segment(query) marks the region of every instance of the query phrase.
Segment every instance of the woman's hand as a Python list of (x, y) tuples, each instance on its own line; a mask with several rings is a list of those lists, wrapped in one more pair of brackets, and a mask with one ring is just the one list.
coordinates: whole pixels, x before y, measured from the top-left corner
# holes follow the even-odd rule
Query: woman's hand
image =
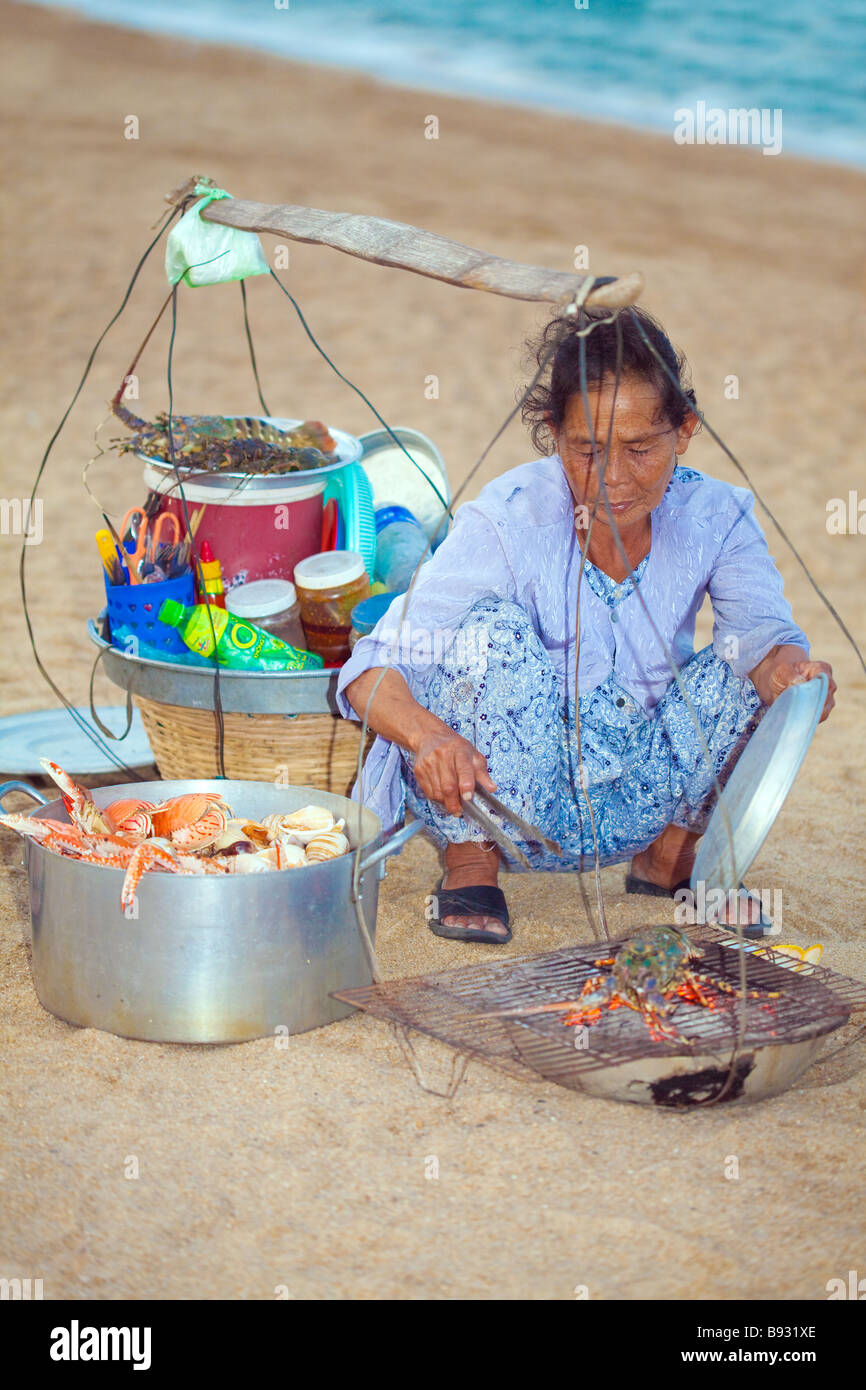
[(749, 674), (759, 696), (764, 704), (771, 705), (785, 689), (792, 685), (805, 682), (823, 673), (828, 677), (828, 691), (821, 717), (821, 722), (827, 718), (835, 703), (834, 698), (837, 687), (830, 664), (824, 662), (810, 660), (802, 647), (790, 644), (774, 647)]
[(807, 681), (823, 673), (828, 677), (828, 692), (819, 722), (824, 722), (835, 705), (834, 695), (837, 689), (830, 665), (826, 662), (809, 660), (801, 660), (793, 662), (784, 661), (775, 666), (770, 676), (769, 685), (771, 696), (770, 704), (789, 686)]
[(346, 697), (361, 719), (367, 714), (370, 727), (385, 738), (398, 744), (412, 754), (415, 779), (423, 795), (442, 804), (451, 815), (461, 816), (463, 812), (462, 797), (471, 795), (477, 783), (488, 790), (495, 791), (497, 786), (490, 778), (484, 756), (470, 743), (414, 699), (402, 675), (393, 669), (370, 668), (345, 688)]
[(440, 729), (422, 734), (416, 745), (413, 771), (417, 785), (424, 796), (441, 804), (450, 815), (460, 816), (463, 812), (462, 797), (471, 795), (477, 783), (489, 791), (496, 791), (496, 785), (490, 778), (485, 758), (470, 742), (443, 724)]

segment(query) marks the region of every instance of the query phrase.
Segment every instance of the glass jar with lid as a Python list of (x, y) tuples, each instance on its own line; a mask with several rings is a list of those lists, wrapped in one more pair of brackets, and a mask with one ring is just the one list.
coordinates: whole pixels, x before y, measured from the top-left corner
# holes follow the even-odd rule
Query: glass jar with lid
[(294, 574), (307, 648), (322, 655), (326, 666), (339, 666), (348, 659), (352, 609), (369, 594), (370, 582), (362, 555), (356, 552), (335, 550), (319, 553), (299, 562), (295, 567)]

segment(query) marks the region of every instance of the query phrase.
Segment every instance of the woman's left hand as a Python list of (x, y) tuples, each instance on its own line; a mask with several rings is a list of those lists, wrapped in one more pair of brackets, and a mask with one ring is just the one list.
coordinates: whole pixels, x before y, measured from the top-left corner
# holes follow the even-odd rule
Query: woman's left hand
[(828, 677), (828, 692), (819, 723), (827, 718), (835, 703), (834, 697), (837, 687), (830, 665), (825, 662), (805, 659), (793, 661), (781, 661), (773, 669), (769, 676), (768, 689), (771, 703), (789, 686), (807, 681), (823, 673)]

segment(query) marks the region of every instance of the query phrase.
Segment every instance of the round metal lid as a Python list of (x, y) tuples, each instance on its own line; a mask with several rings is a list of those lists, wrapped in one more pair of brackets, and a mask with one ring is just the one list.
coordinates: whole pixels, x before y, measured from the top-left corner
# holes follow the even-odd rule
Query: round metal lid
[[(96, 709), (102, 722), (119, 736), (114, 744), (92, 724), (89, 707), (77, 707), (77, 715), (101, 742), (102, 747), (87, 735), (64, 707), (36, 710), (0, 718), (0, 768), (3, 772), (18, 775), (43, 775), (39, 758), (48, 757), (60, 763), (71, 775), (98, 774), (115, 771), (119, 762), (128, 768), (153, 765), (154, 759), (139, 712), (134, 710), (130, 732), (121, 740), (127, 717), (125, 706), (101, 706)], [(116, 755), (115, 760), (102, 751), (103, 746), (112, 749)]]
[(702, 881), (707, 892), (720, 888), (726, 893), (737, 889), (758, 853), (779, 812), (801, 766), (818, 723), (828, 689), (827, 676), (823, 675), (789, 687), (773, 702), (740, 757), (714, 809), (698, 850), (690, 881), (693, 894)]
[[(404, 505), (424, 529), (429, 539), (437, 545), (445, 538), (448, 530), (451, 493), (445, 463), (439, 450), (433, 441), (417, 430), (397, 426), (391, 431), (377, 430), (358, 436), (363, 453), (361, 461), (371, 484), (375, 508), (389, 503)], [(414, 461), (414, 465), (394, 441), (392, 434), (402, 443)]]

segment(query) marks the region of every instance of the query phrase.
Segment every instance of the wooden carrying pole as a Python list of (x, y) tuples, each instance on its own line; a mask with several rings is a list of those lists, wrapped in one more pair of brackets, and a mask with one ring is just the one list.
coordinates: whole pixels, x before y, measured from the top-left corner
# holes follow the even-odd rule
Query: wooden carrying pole
[[(568, 304), (573, 301), (587, 277), (508, 260), (464, 245), (412, 225), (365, 215), (331, 212), (291, 204), (271, 205), (231, 198), (213, 201), (201, 213), (202, 219), (256, 233), (266, 232), (298, 241), (326, 246), (377, 264), (408, 270), (463, 288), (475, 289), (523, 300)], [(621, 278), (600, 277), (586, 298), (586, 308), (615, 309), (635, 302), (645, 284), (639, 271)], [(166, 201), (175, 205), (190, 197), (196, 184), (209, 181), (192, 179), (166, 197)]]

